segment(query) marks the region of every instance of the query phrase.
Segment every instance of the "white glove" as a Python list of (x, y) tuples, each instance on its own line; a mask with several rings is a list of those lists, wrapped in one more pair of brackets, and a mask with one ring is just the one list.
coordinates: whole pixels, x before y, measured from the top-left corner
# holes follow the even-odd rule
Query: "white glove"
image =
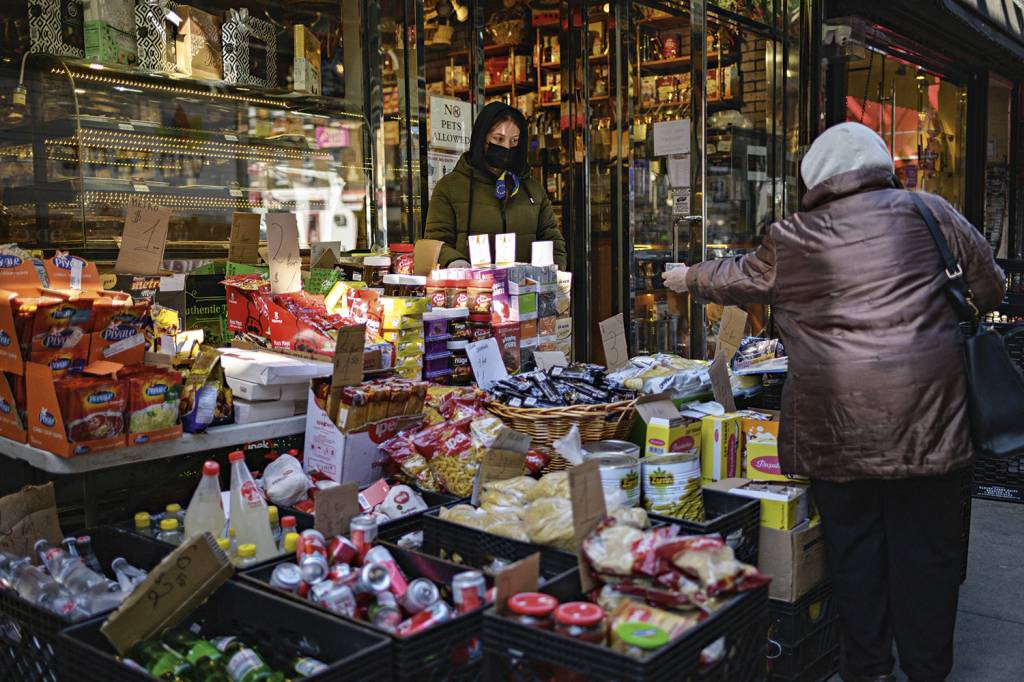
[(685, 265), (679, 265), (673, 269), (662, 274), (665, 286), (676, 293), (686, 293), (688, 290), (686, 282), (687, 273), (689, 268)]
[(466, 260), (462, 259), (458, 259), (453, 261), (448, 264), (447, 268), (470, 268), (471, 264)]

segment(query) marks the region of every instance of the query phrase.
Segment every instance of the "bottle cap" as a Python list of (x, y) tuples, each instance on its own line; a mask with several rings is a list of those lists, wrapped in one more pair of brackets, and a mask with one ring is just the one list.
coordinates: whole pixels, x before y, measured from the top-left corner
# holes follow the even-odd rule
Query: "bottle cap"
[(297, 521), (295, 516), (289, 516), (280, 517), (280, 523), (283, 528), (290, 528), (294, 529), (297, 525)]
[(162, 531), (174, 531), (178, 529), (178, 519), (162, 519), (160, 523), (160, 527)]
[(556, 622), (565, 625), (573, 625), (586, 627), (593, 626), (601, 622), (605, 615), (604, 610), (598, 605), (588, 602), (569, 602), (560, 606), (555, 610), (554, 615)]
[(181, 511), (182, 509), (181, 505), (176, 503), (172, 503), (167, 505), (166, 506), (165, 511), (168, 513), (175, 514)]
[(241, 451), (234, 451), (229, 454), (229, 462), (243, 461), (245, 457), (244, 453)]
[(297, 533), (292, 532), (286, 534), (284, 540), (284, 548), (286, 553), (292, 553), (296, 551), (300, 535)]
[(239, 545), (238, 550), (239, 557), (244, 558), (251, 558), (255, 557), (256, 553), (256, 545), (249, 543), (245, 544)]
[(519, 593), (508, 598), (507, 605), (510, 611), (517, 614), (533, 616), (544, 616), (548, 615), (558, 606), (558, 602), (553, 596), (541, 593), (531, 592)]
[(363, 259), (363, 264), (372, 267), (389, 267), (391, 264), (391, 259), (387, 256), (370, 256)]
[(134, 515), (135, 528), (140, 529), (147, 528), (151, 526), (151, 518), (148, 512), (139, 512)]
[(218, 476), (220, 471), (220, 465), (215, 461), (206, 461), (203, 466), (203, 474), (207, 476)]
[(225, 553), (229, 553), (230, 547), (230, 538), (217, 538), (217, 543), (219, 548)]
[(268, 505), (268, 516), (271, 523), (278, 521), (279, 516), (278, 507), (274, 505)]

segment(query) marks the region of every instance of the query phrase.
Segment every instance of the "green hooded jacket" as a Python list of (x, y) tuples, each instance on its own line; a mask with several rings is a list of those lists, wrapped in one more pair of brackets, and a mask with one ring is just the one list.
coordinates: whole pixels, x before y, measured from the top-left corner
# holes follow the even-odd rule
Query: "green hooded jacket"
[[(424, 238), (444, 242), (438, 261), (443, 267), (458, 259), (469, 260), (468, 236), (490, 234), (491, 255), (495, 253), (493, 235), (509, 232), (516, 232), (516, 258), (518, 262), (531, 262), (531, 244), (535, 241), (553, 241), (554, 262), (564, 271), (567, 267), (565, 242), (559, 229), (551, 202), (541, 184), (530, 176), (530, 168), (524, 164), (516, 173), (520, 180), (520, 190), (503, 202), (496, 197), (496, 178), (489, 171), (481, 170), (484, 139), (492, 121), (507, 111), (512, 112), (517, 121), (522, 120), (520, 128), (525, 131), (525, 121), (517, 110), (500, 103), (490, 103), (480, 114), (473, 129), (470, 151), (463, 154), (452, 171), (438, 181), (429, 201)], [(527, 146), (527, 134), (521, 133), (519, 146), (524, 159)]]

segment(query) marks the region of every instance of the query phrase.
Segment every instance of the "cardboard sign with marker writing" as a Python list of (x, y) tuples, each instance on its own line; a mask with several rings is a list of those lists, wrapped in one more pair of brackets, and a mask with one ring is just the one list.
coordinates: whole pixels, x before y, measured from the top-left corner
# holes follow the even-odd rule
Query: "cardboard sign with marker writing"
[(499, 481), (523, 475), (525, 460), (525, 451), (519, 452), (513, 450), (497, 449), (491, 448), (484, 453), (475, 479), (471, 501), (474, 505), (479, 504), (479, 496), (485, 483), (492, 481)]
[(534, 351), (533, 355), (537, 368), (541, 370), (546, 370), (552, 367), (564, 367), (568, 366), (568, 361), (565, 355), (562, 351)]
[(267, 249), (272, 293), (288, 293), (299, 291), (302, 285), (301, 274), (301, 260), (296, 219), (292, 213), (268, 213), (266, 217), (268, 245)]
[(314, 528), (322, 533), (328, 538), (337, 535), (349, 533), (350, 520), (361, 512), (358, 497), (358, 484), (353, 481), (339, 485), (323, 489), (318, 492), (315, 498), (315, 513)]
[(27, 486), (18, 492), (0, 498), (0, 550), (10, 552), (22, 556), (35, 557), (34, 545), (38, 539), (46, 539), (53, 546), (59, 546), (63, 536), (58, 517), (55, 498), (54, 486), (51, 482), (41, 486)]
[(340, 328), (338, 332), (333, 360), (332, 387), (349, 386), (359, 384), (363, 378), (364, 360), (363, 356), (365, 344), (365, 324)]
[(537, 552), (510, 565), (496, 574), (494, 582), (496, 592), (495, 599), (495, 604), (499, 613), (505, 613), (507, 601), (510, 597), (523, 592), (537, 592), (539, 583), (539, 575), (540, 553)]
[(171, 214), (171, 209), (151, 204), (131, 203), (128, 207), (122, 235), (121, 245), (115, 265), (115, 273), (154, 275), (160, 274), (167, 237), (169, 221)]
[(421, 276), (429, 276), (436, 265), (438, 265), (439, 254), (443, 246), (443, 242), (436, 240), (419, 239), (415, 242), (414, 249), (414, 274)]
[(736, 407), (732, 391), (731, 384), (728, 373), (728, 360), (723, 352), (717, 356), (710, 366), (709, 371), (715, 401), (721, 404), (725, 408), (726, 412), (736, 412)]
[(628, 344), (625, 333), (623, 315), (620, 313), (599, 323), (599, 327), (607, 366), (609, 370), (616, 370), (626, 365), (629, 360)]
[(715, 354), (717, 356), (725, 352), (727, 361), (731, 360), (737, 351), (743, 339), (748, 314), (736, 306), (728, 306), (724, 308), (721, 320)]
[[(568, 474), (573, 514), (574, 538), (578, 549), (585, 537), (607, 516), (600, 474), (600, 467), (597, 461), (591, 460), (569, 469)], [(584, 592), (590, 591), (595, 585), (591, 578), (589, 568), (581, 553), (578, 559), (581, 585)]]
[(491, 254), (489, 236), (485, 234), (481, 235), (469, 235), (470, 262), (475, 267), (479, 267), (491, 264)]
[(232, 218), (229, 247), (229, 261), (244, 264), (255, 264), (259, 263), (260, 227), (261, 218), (259, 214), (235, 212)]
[(136, 642), (158, 636), (167, 629), (179, 624), (227, 580), (234, 571), (229, 559), (217, 546), (213, 537), (208, 533), (203, 533), (175, 549), (138, 585), (132, 593), (101, 627), (103, 633), (119, 653), (126, 654)]
[(483, 340), (469, 343), (467, 347), (467, 352), (476, 382), (483, 390), (489, 390), (494, 383), (508, 377), (508, 372), (501, 355), (496, 339), (492, 337)]

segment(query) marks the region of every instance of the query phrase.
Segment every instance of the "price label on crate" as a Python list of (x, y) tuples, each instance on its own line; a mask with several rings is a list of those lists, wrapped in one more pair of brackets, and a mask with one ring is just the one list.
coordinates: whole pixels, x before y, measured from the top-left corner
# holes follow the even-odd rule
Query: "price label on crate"
[(161, 268), (168, 232), (168, 228), (171, 210), (154, 204), (132, 203), (128, 207), (120, 248), (115, 266), (115, 273), (147, 275), (159, 275)]
[(132, 593), (101, 627), (103, 633), (119, 653), (126, 654), (136, 643), (159, 635), (164, 631), (178, 624), (200, 605), (232, 575), (234, 569), (226, 555), (218, 549), (212, 536), (206, 532), (188, 541), (169, 554), (135, 589)]
[(363, 380), (364, 366), (365, 324), (340, 328), (338, 332), (333, 359), (332, 388), (356, 385)]
[[(568, 474), (572, 507), (575, 544), (579, 547), (587, 536), (607, 515), (603, 489), (600, 474), (600, 465), (595, 459), (569, 469)], [(580, 555), (578, 559), (581, 586), (584, 592), (588, 592), (596, 586), (592, 579), (585, 559)]]
[(319, 491), (315, 498), (315, 512), (314, 528), (322, 533), (327, 538), (342, 534), (348, 534), (351, 519), (360, 513), (360, 508), (358, 496), (358, 484), (354, 482), (349, 482), (337, 486), (333, 486)]
[(301, 261), (296, 218), (292, 213), (267, 213), (266, 220), (269, 270), (272, 294), (298, 292), (302, 287), (301, 275)]

